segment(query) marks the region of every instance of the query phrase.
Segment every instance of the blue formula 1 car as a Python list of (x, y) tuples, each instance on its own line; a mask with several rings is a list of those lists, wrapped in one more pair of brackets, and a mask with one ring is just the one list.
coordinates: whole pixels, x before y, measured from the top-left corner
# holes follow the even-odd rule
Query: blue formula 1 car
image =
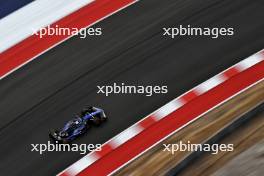
[(90, 126), (94, 124), (95, 125), (99, 125), (107, 119), (107, 118), (103, 110), (95, 107), (90, 107), (82, 110), (80, 116), (77, 116), (73, 119), (67, 122), (64, 127), (60, 130), (53, 130), (49, 135), (53, 140), (58, 142), (61, 143), (68, 143), (70, 142), (80, 135), (85, 133)]

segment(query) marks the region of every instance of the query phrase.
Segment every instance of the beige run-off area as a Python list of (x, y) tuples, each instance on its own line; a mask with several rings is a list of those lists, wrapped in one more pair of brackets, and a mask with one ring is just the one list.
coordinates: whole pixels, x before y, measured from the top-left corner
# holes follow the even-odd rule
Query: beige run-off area
[[(173, 135), (138, 158), (114, 174), (118, 176), (128, 175), (135, 176), (154, 176), (164, 175), (179, 164), (192, 153), (188, 151), (184, 152), (177, 152), (173, 155), (169, 152), (163, 152), (164, 147), (163, 144), (174, 144), (180, 141), (186, 142), (190, 141), (195, 144), (203, 143), (217, 134), (234, 121), (240, 119), (242, 115), (258, 105), (264, 102), (264, 81), (263, 81), (236, 96), (222, 105), (206, 114), (202, 117)], [(196, 176), (200, 175), (203, 176), (207, 175), (222, 176), (233, 176), (237, 175), (241, 176), (245, 175), (256, 176), (262, 176), (264, 172), (264, 109), (255, 116), (251, 118), (222, 139), (217, 142), (224, 144), (234, 144), (234, 151), (230, 152), (220, 152), (215, 155), (206, 152), (202, 154), (195, 160), (188, 164), (178, 175), (187, 176), (191, 175)]]

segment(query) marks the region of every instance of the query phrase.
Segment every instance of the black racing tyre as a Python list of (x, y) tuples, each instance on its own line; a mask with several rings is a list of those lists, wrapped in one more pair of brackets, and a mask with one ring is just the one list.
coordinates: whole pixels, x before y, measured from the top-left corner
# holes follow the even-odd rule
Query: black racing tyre
[(101, 119), (98, 117), (94, 117), (93, 119), (93, 123), (98, 126), (101, 124)]
[(54, 136), (55, 133), (58, 133), (57, 130), (52, 130), (49, 132), (49, 136), (53, 141), (56, 140)]
[(102, 118), (101, 116), (101, 122), (104, 122), (108, 119), (107, 116), (103, 116)]

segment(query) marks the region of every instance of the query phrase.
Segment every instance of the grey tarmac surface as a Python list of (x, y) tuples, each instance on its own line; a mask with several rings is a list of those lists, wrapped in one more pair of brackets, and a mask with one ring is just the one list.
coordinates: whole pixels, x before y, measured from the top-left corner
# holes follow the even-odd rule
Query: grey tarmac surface
[[(94, 27), (103, 27), (103, 37), (91, 37), (84, 39), (74, 37), (49, 51), (4, 79), (0, 81), (0, 137), (1, 141), (0, 150), (0, 165), (1, 175), (55, 175), (83, 156), (76, 152), (47, 152), (42, 155), (36, 152), (31, 152), (31, 143), (47, 143), (49, 130), (61, 127), (84, 107), (90, 105), (104, 108), (110, 119), (103, 126), (91, 128), (87, 134), (76, 140), (76, 143), (103, 143), (166, 103), (223, 70), (263, 48), (264, 44), (264, 15), (263, 11), (264, 1), (241, 0), (239, 1), (217, 0), (143, 0), (134, 5), (106, 19)], [(230, 37), (221, 37), (217, 39), (212, 39), (208, 37), (181, 37), (173, 40), (162, 37), (162, 28), (181, 25), (179, 24), (206, 27), (235, 27), (235, 35)], [(128, 85), (168, 85), (168, 93), (148, 97), (141, 95), (111, 95), (107, 97), (97, 93), (97, 85), (110, 85), (115, 82), (120, 83), (124, 82)]]

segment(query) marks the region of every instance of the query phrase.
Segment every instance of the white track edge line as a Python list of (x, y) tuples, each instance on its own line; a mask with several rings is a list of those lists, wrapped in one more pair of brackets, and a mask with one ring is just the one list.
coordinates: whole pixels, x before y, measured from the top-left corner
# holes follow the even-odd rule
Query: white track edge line
[[(180, 95), (167, 103), (162, 106), (153, 112), (152, 112), (137, 122), (127, 128), (131, 128), (130, 127), (138, 124), (153, 114), (154, 114), (161, 108), (167, 104), (173, 101), (179, 100), (181, 97), (187, 94), (192, 91), (193, 91), (201, 84), (202, 84), (208, 80), (212, 78), (212, 77), (208, 79), (201, 83), (197, 85), (193, 88), (186, 92), (181, 95)], [(221, 72), (214, 76), (220, 75), (224, 73), (228, 70), (232, 68), (235, 68), (239, 63), (248, 58), (263, 51), (264, 51), (264, 49), (263, 49), (259, 51), (258, 52), (251, 55), (242, 60), (234, 65), (231, 66)], [(123, 131), (121, 132), (104, 143), (103, 144), (102, 146), (106, 145), (117, 136), (121, 133), (123, 132)], [(65, 171), (70, 167), (75, 164), (75, 162), (74, 163), (68, 166), (68, 167), (58, 174), (59, 175)], [(94, 152), (90, 152), (89, 154), (86, 155), (90, 155)], [(238, 74), (242, 72), (246, 70), (244, 70), (242, 71), (241, 70)], [(229, 78), (224, 81), (224, 82), (228, 80)], [(81, 159), (80, 157), (79, 161)], [(78, 161), (77, 159), (76, 163), (77, 162)], [(252, 66), (254, 66), (253, 64)]]
[[(30, 62), (34, 60), (38, 57), (50, 50), (54, 48), (67, 40), (73, 37), (75, 35), (71, 35), (73, 36), (70, 36), (53, 45), (47, 49), (41, 52), (27, 61), (17, 67), (16, 67), (2, 76), (0, 77), (0, 81), (1, 80), (17, 70), (24, 66)], [(121, 8), (120, 8), (117, 10), (109, 14), (85, 27), (83, 28), (88, 28), (102, 21), (116, 13), (123, 10), (124, 9), (134, 4), (140, 0), (136, 0), (132, 2)], [(55, 23), (57, 22), (53, 23), (53, 24), (57, 24)]]
[[(65, 41), (69, 39), (74, 36), (69, 36), (69, 37), (61, 41), (44, 51), (34, 57), (26, 63), (22, 65), (21, 65), (13, 70), (12, 70), (8, 73), (1, 77), (0, 76), (0, 80), (4, 78), (13, 72), (17, 70), (26, 64), (30, 62), (36, 58), (37, 57), (48, 51), (57, 46)], [(130, 3), (125, 6), (124, 6), (102, 18), (95, 22), (91, 24), (84, 28), (87, 28), (94, 25), (99, 22), (102, 21), (116, 13), (123, 10), (124, 9), (136, 3), (141, 0), (136, 0)], [(58, 174), (56, 175), (59, 175), (65, 171), (66, 171), (68, 167), (62, 171)], [(93, 154), (92, 153), (92, 152), (88, 154), (87, 155)], [(72, 165), (71, 163), (70, 167)]]
[(109, 174), (107, 175), (112, 175), (122, 168), (136, 159), (152, 148), (159, 143), (160, 143), (171, 136), (187, 126), (200, 118), (209, 112), (215, 109), (223, 104), (236, 96), (241, 93), (247, 90), (257, 84), (264, 80), (264, 78), (261, 79), (254, 83), (241, 90), (235, 94), (224, 100), (211, 108), (198, 116), (181, 127), (177, 129), (157, 142), (152, 145), (148, 148), (132, 159), (125, 163)]

